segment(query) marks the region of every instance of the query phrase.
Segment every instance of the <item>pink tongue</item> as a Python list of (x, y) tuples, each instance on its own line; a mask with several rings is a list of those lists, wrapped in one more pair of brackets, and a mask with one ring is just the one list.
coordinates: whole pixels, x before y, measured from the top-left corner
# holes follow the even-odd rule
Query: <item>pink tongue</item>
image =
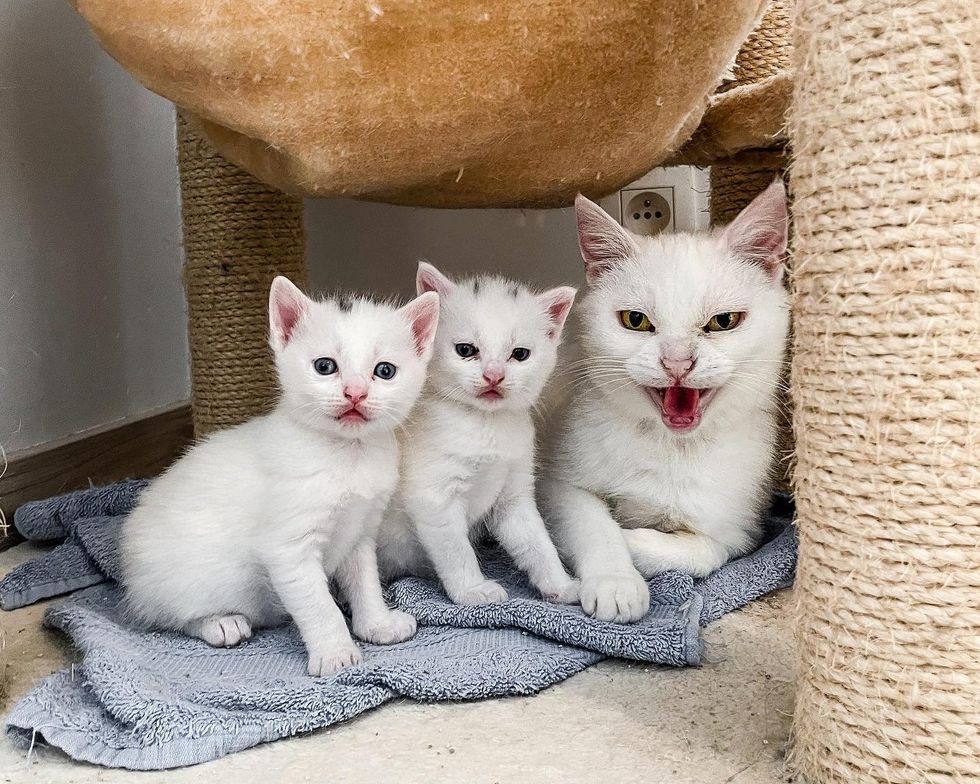
[(666, 389), (663, 398), (663, 410), (667, 417), (690, 418), (697, 414), (700, 394), (700, 390), (696, 389), (677, 386), (671, 386)]

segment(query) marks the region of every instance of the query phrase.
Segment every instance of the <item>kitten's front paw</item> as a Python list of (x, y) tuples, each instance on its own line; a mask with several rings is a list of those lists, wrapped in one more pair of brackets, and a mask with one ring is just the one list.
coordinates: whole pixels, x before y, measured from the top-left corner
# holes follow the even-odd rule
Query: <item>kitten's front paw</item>
[(649, 592), (647, 584), (637, 572), (590, 576), (582, 580), (580, 590), (581, 605), (585, 612), (598, 620), (625, 623), (635, 622), (644, 616), (649, 608)]
[(507, 601), (508, 597), (506, 590), (497, 582), (490, 580), (486, 580), (476, 585), (453, 593), (451, 597), (455, 603), (469, 606), (501, 603)]
[(391, 610), (384, 615), (367, 619), (355, 619), (353, 626), (355, 636), (364, 641), (379, 645), (388, 645), (405, 641), (413, 637), (417, 630), (417, 623), (415, 618), (411, 615), (398, 610)]
[(248, 618), (242, 614), (222, 615), (209, 616), (192, 622), (185, 627), (185, 632), (193, 636), (198, 637), (214, 647), (233, 647), (252, 636), (252, 629)]
[(580, 603), (580, 593), (581, 585), (579, 580), (569, 578), (564, 582), (552, 585), (542, 586), (540, 588), (542, 596), (546, 601), (559, 604), (573, 605)]
[(308, 662), (308, 673), (315, 677), (324, 677), (334, 673), (345, 667), (356, 666), (362, 663), (363, 658), (359, 648), (352, 642), (350, 642), (310, 651)]

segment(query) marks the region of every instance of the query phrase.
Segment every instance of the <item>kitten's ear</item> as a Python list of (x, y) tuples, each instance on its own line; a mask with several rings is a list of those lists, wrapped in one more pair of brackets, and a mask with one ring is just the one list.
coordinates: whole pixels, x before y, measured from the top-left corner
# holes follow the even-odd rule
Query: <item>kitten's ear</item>
[(457, 285), (442, 273), (433, 265), (424, 261), (419, 261), (416, 280), (416, 290), (419, 295), (428, 292), (435, 292), (440, 295), (445, 296), (452, 292)]
[(749, 204), (724, 231), (723, 239), (730, 252), (737, 257), (759, 265), (777, 282), (781, 279), (788, 238), (788, 217), (786, 193), (782, 181), (777, 179)]
[(291, 338), (298, 324), (308, 311), (311, 301), (303, 292), (284, 276), (277, 276), (271, 284), (269, 300), (270, 338), (273, 347), (278, 350), (284, 348)]
[(577, 292), (575, 288), (567, 286), (562, 286), (547, 291), (537, 296), (537, 300), (548, 315), (551, 325), (548, 331), (548, 337), (555, 340), (559, 337), (572, 305)]
[(401, 308), (399, 312), (411, 326), (415, 343), (416, 353), (423, 358), (428, 357), (431, 352), (438, 324), (439, 314), (439, 295), (434, 292), (425, 292)]
[(576, 197), (575, 206), (579, 244), (584, 263), (587, 282), (591, 285), (604, 274), (627, 258), (633, 256), (638, 249), (631, 235), (600, 207), (580, 194)]

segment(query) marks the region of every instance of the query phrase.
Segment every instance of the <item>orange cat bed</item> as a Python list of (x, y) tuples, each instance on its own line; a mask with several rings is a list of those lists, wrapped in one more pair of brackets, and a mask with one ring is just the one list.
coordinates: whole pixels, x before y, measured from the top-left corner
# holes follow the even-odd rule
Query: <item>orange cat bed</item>
[(699, 124), (711, 94), (765, 6), (764, 0), (665, 0), (661, 3), (535, 0), (256, 0), (73, 0), (106, 49), (148, 87), (198, 116), (203, 130), (221, 153), (268, 183), (292, 193), (352, 197), (431, 206), (552, 205), (568, 203), (577, 192), (607, 194), (654, 167), (680, 148)]

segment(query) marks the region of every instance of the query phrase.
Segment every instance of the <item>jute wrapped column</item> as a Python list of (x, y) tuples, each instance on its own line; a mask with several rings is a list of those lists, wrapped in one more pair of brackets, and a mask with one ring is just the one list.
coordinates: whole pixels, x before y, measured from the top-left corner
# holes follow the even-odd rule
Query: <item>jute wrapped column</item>
[(799, 0), (796, 24), (797, 81), (790, 125), (795, 237), (795, 350), (792, 369), (797, 445), (796, 489), (800, 532), (798, 648), (799, 680), (791, 761), (807, 782), (948, 784), (980, 781), (980, 152), (976, 0)]
[(266, 410), (275, 398), (275, 385), (267, 343), (267, 302), (269, 286), (276, 274), (285, 274), (301, 287), (306, 286), (302, 201), (269, 187), (222, 158), (185, 118), (178, 117), (178, 145), (185, 257), (184, 277), (188, 308), (194, 426), (197, 435), (235, 424)]

